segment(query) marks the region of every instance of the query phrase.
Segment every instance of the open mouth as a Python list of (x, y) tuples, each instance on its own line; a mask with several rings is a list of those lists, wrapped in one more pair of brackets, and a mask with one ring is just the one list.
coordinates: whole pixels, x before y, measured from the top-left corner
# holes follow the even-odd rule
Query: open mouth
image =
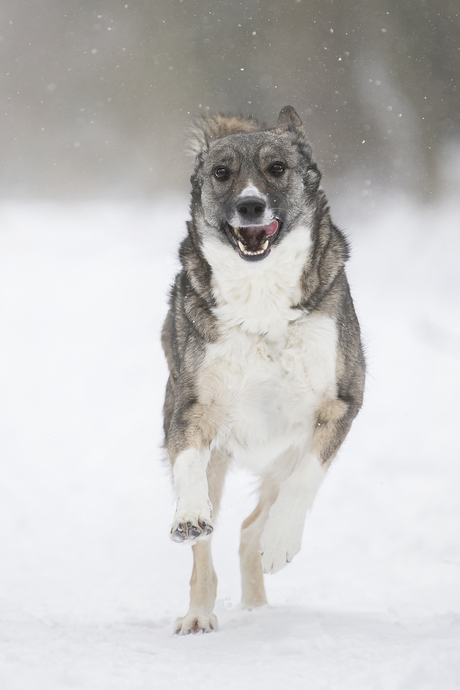
[(276, 219), (267, 225), (254, 225), (235, 227), (227, 225), (229, 234), (240, 256), (245, 260), (256, 261), (263, 259), (270, 253), (271, 245), (279, 230), (280, 222)]

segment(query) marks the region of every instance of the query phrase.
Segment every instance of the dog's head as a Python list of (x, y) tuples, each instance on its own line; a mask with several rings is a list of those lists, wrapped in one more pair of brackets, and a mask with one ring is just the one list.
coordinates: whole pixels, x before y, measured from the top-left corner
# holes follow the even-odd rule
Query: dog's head
[(306, 140), (301, 121), (293, 107), (287, 106), (281, 110), (276, 126), (271, 129), (262, 128), (254, 119), (219, 116), (203, 118), (195, 126), (192, 146), (197, 159), (192, 179), (192, 214), (199, 233), (212, 233), (231, 245), (241, 258), (247, 261), (262, 261), (295, 226), (302, 224), (308, 225), (320, 180), (320, 174), (312, 158), (311, 148)]

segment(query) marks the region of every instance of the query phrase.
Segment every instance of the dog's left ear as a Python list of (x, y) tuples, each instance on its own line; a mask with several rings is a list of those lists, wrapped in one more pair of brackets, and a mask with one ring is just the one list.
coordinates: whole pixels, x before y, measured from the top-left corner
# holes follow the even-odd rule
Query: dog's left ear
[(275, 129), (281, 132), (304, 133), (302, 121), (295, 110), (292, 106), (288, 105), (283, 108), (280, 112), (278, 119), (277, 124)]

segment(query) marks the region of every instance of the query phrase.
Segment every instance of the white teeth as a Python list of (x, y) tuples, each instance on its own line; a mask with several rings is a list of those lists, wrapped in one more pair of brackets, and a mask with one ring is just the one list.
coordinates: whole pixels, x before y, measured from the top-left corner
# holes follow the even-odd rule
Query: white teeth
[(267, 237), (264, 243), (258, 251), (252, 251), (248, 250), (240, 239), (241, 235), (235, 231), (237, 242), (239, 248), (242, 253), (248, 256), (254, 256), (263, 254), (267, 249), (270, 242)]
[(242, 253), (249, 256), (254, 256), (263, 254), (266, 250), (268, 246), (268, 240), (266, 240), (266, 241), (260, 250), (254, 252), (246, 249), (243, 244), (239, 241), (238, 240), (238, 245)]

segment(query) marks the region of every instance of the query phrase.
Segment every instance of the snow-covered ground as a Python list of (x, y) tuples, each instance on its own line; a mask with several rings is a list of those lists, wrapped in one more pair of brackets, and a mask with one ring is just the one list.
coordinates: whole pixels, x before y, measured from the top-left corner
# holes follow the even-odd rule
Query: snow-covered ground
[(161, 410), (166, 371), (158, 337), (166, 306), (166, 292), (177, 265), (175, 249), (184, 229), (188, 203), (172, 197), (152, 206), (113, 204), (77, 206), (3, 204), (0, 208), (0, 684), (1, 690), (158, 690), (187, 686), (206, 688), (310, 688), (314, 690), (451, 690), (460, 688), (460, 270), (459, 201), (422, 208), (397, 199), (359, 219), (350, 208), (338, 222), (346, 226), (354, 247), (348, 273), (366, 341), (369, 371), (365, 405), (324, 484), (306, 527), (302, 551), (283, 572), (266, 578), (270, 607), (252, 613), (238, 609), (240, 589), (237, 553), (239, 526), (254, 504), (253, 479), (238, 470), (230, 475), (214, 540), (215, 563), (219, 578), (217, 634), (173, 637), (173, 620), (187, 610), (192, 550), (168, 539), (174, 507), (168, 472), (161, 462)]

